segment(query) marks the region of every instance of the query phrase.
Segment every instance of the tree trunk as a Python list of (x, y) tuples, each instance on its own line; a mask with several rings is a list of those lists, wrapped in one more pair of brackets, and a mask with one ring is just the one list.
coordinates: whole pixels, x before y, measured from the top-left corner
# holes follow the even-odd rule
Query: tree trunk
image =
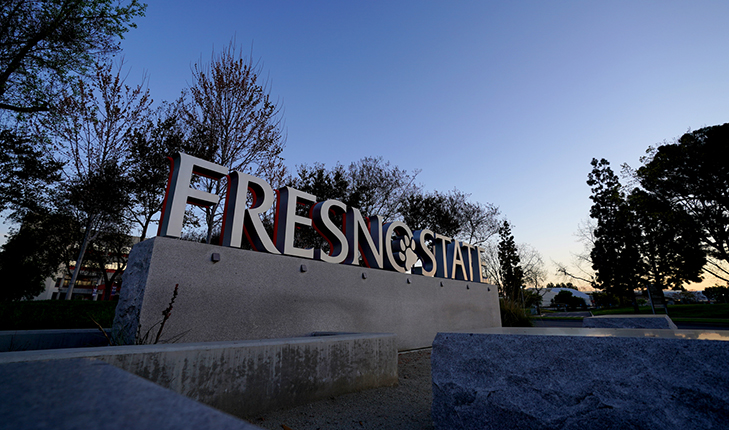
[(118, 267), (114, 274), (110, 278), (104, 273), (105, 281), (105, 288), (103, 298), (105, 301), (111, 299), (111, 293), (112, 287), (114, 283), (121, 275), (126, 268), (126, 264), (122, 267)]
[[(146, 238), (146, 233), (149, 226), (151, 220), (151, 216), (147, 218), (146, 219), (142, 228), (139, 242), (141, 242), (145, 240)], [(160, 222), (161, 224), (161, 219)]]
[(102, 298), (103, 301), (107, 301), (110, 300), (111, 296), (111, 290), (113, 283), (113, 278), (109, 280), (105, 281), (105, 286)]
[(90, 217), (87, 223), (85, 232), (84, 236), (78, 257), (76, 261), (75, 268), (71, 279), (69, 285), (65, 298), (65, 300), (71, 300), (72, 298), (74, 286), (81, 269), (85, 252), (89, 241), (89, 237), (91, 229), (93, 222), (93, 217)]

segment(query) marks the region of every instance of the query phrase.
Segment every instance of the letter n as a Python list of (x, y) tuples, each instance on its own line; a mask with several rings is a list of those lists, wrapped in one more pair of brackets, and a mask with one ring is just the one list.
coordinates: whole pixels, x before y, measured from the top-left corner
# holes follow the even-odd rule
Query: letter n
[(378, 215), (368, 218), (369, 222), (369, 227), (358, 209), (349, 207), (347, 211), (346, 218), (344, 225), (348, 244), (348, 252), (344, 263), (349, 264), (358, 264), (357, 256), (361, 254), (366, 266), (372, 268), (383, 268), (382, 225), (382, 217)]

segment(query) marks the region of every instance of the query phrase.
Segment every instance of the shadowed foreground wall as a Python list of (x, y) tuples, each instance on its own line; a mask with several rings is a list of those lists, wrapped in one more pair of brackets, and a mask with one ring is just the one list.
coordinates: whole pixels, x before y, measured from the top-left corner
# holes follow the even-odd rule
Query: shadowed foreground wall
[(77, 358), (101, 360), (192, 399), (240, 417), (249, 416), (277, 408), (293, 406), (361, 390), (397, 384), (397, 353), (394, 334), (344, 334), (315, 336), (299, 338), (250, 341), (128, 346), (8, 352), (0, 354), (0, 377), (9, 363), (30, 362), (46, 362), (50, 366)]
[(228, 430), (261, 430), (246, 422), (189, 399), (122, 370), (96, 360), (80, 358), (61, 360), (0, 363), (0, 429), (25, 430), (130, 430), (196, 430), (205, 429)]

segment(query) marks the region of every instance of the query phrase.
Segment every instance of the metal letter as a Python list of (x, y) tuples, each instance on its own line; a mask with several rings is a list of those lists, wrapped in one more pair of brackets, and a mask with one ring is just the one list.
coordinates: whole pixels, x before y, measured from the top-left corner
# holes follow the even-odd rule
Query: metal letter
[(344, 262), (347, 264), (358, 264), (358, 255), (361, 254), (366, 266), (372, 268), (382, 268), (383, 263), (382, 242), (382, 237), (381, 233), (382, 225), (382, 217), (378, 215), (368, 218), (369, 224), (369, 228), (358, 209), (349, 207), (346, 216), (345, 223), (345, 232), (348, 242), (348, 254)]
[(298, 248), (294, 246), (296, 225), (312, 226), (312, 222), (311, 218), (301, 216), (296, 214), (297, 203), (302, 202), (316, 204), (316, 197), (308, 193), (289, 187), (284, 187), (279, 190), (275, 231), (275, 238), (276, 246), (282, 254), (312, 259), (314, 258), (314, 249), (308, 249)]
[(452, 238), (435, 233), (435, 241), (436, 271), (435, 276), (442, 278), (450, 278), (450, 267), (448, 264), (449, 258), (447, 250), (447, 244), (451, 242)]
[(451, 278), (461, 280), (467, 280), (466, 267), (462, 256), (460, 242), (455, 240), (448, 245), (448, 256), (451, 263)]
[(161, 218), (158, 231), (158, 236), (174, 237), (179, 238), (181, 233), (186, 204), (189, 203), (205, 207), (213, 206), (219, 202), (220, 196), (203, 191), (191, 188), (190, 184), (193, 174), (202, 175), (216, 180), (220, 179), (228, 174), (228, 168), (182, 153), (177, 153), (172, 158), (171, 172), (163, 205)]
[(472, 246), (471, 251), (471, 264), (474, 275), (473, 281), (476, 282), (483, 283), (484, 281), (482, 271), (482, 266), (481, 253), (485, 251), (480, 247), (476, 246)]
[(437, 268), (435, 256), (428, 245), (428, 241), (434, 242), (434, 233), (428, 229), (421, 229), (423, 230), (418, 230), (413, 233), (415, 244), (416, 242), (416, 250), (421, 262), (421, 266), (412, 268), (412, 273), (430, 277), (434, 276)]
[[(244, 235), (255, 250), (264, 251), (275, 254), (280, 254), (266, 231), (260, 216), (272, 207), (274, 200), (274, 191), (267, 182), (254, 176), (240, 172), (234, 170), (229, 176), (227, 197), (221, 232), (221, 246), (240, 247)], [(251, 208), (246, 208), (249, 191), (252, 199)]]
[(332, 263), (340, 263), (344, 261), (348, 254), (347, 239), (343, 232), (337, 227), (329, 216), (330, 212), (334, 213), (336, 208), (342, 214), (346, 213), (347, 209), (346, 205), (336, 200), (328, 200), (317, 203), (312, 209), (312, 225), (329, 244), (330, 250), (328, 254), (319, 249), (314, 249), (314, 257), (315, 259)]
[(460, 242), (461, 249), (461, 253), (463, 258), (463, 262), (466, 269), (465, 274), (466, 272), (466, 280), (470, 281), (474, 281), (474, 273), (473, 266), (471, 258), (472, 258), (472, 252), (473, 246), (465, 242)]

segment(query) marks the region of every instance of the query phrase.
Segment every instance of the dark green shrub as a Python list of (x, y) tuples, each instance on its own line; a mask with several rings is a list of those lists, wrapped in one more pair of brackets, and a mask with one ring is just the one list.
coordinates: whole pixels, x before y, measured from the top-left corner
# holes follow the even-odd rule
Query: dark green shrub
[(97, 321), (103, 328), (110, 328), (114, 318), (117, 301), (100, 301), (96, 302), (76, 300), (69, 301), (63, 300), (0, 302), (0, 330), (24, 330), (59, 329), (97, 328), (92, 319)]
[(570, 292), (565, 290), (561, 290), (552, 300), (552, 305), (565, 305), (568, 309), (573, 310), (576, 308), (586, 308), (586, 303), (582, 298), (575, 296)]
[(527, 313), (521, 306), (521, 304), (507, 299), (500, 299), (500, 308), (502, 327), (534, 327), (530, 317)]

